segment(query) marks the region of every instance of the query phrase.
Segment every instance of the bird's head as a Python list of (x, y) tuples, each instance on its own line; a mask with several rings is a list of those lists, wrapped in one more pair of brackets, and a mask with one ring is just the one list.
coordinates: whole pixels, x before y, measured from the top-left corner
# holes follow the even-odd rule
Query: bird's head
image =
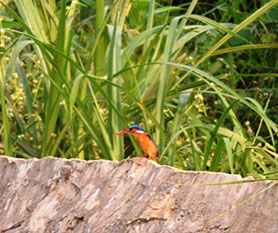
[(132, 125), (125, 130), (121, 131), (117, 133), (114, 133), (114, 135), (119, 135), (127, 133), (130, 133), (135, 135), (140, 134), (146, 134), (143, 128), (137, 125)]

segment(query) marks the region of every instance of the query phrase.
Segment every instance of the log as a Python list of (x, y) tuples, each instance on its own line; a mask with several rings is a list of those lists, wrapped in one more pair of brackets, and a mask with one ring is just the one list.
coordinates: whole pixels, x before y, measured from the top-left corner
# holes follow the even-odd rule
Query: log
[[(118, 162), (100, 160), (96, 161), (83, 161), (75, 159), (59, 159), (51, 157), (25, 160), (1, 156), (0, 161), (0, 233), (26, 232), (30, 233), (57, 232), (61, 233), (76, 232), (119, 233), (130, 232), (147, 232), (151, 233), (160, 232), (166, 233), (179, 232), (251, 232), (278, 233), (278, 195), (277, 182), (269, 181), (246, 183), (228, 184), (229, 181), (242, 181), (240, 176), (221, 173), (187, 171), (183, 171), (167, 166), (162, 166), (150, 161), (144, 167), (144, 160), (140, 164), (138, 158), (129, 159)], [(220, 185), (213, 185), (213, 183), (226, 182)]]

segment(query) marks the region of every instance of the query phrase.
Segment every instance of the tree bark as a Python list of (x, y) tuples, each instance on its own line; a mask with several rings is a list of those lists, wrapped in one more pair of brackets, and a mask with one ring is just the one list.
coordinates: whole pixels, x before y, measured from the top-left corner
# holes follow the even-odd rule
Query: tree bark
[(61, 233), (76, 232), (116, 233), (133, 232), (147, 232), (152, 233), (159, 232), (210, 232), (214, 233), (223, 232), (251, 232), (278, 233), (278, 194), (277, 183), (269, 181), (248, 183), (213, 185), (207, 183), (214, 183), (243, 180), (240, 176), (221, 173), (184, 171), (167, 166), (162, 166), (150, 161), (145, 166), (136, 158), (124, 160), (120, 162), (102, 161), (83, 161), (75, 159), (68, 160), (49, 157), (41, 159), (32, 159), (28, 160), (11, 158), (2, 156), (0, 160), (0, 233), (24, 232), (29, 233), (57, 232)]

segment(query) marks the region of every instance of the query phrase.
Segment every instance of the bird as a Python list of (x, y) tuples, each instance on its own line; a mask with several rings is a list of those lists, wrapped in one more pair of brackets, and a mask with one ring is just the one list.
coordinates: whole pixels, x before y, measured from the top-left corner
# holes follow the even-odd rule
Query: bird
[(159, 162), (159, 153), (158, 148), (152, 137), (147, 133), (145, 131), (143, 128), (137, 125), (132, 125), (127, 128), (127, 129), (113, 134), (115, 135), (119, 135), (129, 133), (134, 135), (139, 145), (144, 152), (145, 154), (142, 158), (141, 156), (140, 163), (143, 158), (147, 158), (147, 159), (144, 164), (145, 165), (148, 163), (146, 162), (152, 158), (155, 159), (158, 164)]

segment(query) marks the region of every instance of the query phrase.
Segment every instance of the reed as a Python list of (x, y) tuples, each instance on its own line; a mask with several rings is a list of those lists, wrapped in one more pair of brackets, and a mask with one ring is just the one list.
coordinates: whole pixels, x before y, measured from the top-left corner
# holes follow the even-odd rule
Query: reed
[[(249, 6), (244, 3), (230, 3), (220, 0), (212, 6), (193, 1), (179, 6), (164, 6), (153, 0), (146, 2), (115, 1), (111, 3), (97, 0), (95, 5), (84, 5), (76, 1), (43, 1), (19, 0), (14, 2), (1, 3), (1, 84), (1, 131), (3, 135), (4, 153), (9, 156), (32, 157), (54, 156), (68, 158), (121, 160), (130, 156), (141, 156), (142, 152), (132, 137), (113, 137), (113, 133), (121, 130), (134, 123), (140, 124), (152, 135), (159, 146), (161, 163), (189, 170), (205, 170), (253, 176), (260, 179), (267, 178), (277, 178), (277, 123), (275, 119), (278, 113), (273, 107), (273, 103), (278, 99), (275, 91), (277, 67), (267, 55), (275, 57), (277, 46), (274, 27), (270, 27), (275, 20), (276, 0), (272, 0), (250, 11)], [(229, 4), (233, 4), (236, 10), (246, 9), (242, 15), (235, 14)], [(270, 25), (268, 30), (265, 24)]]

